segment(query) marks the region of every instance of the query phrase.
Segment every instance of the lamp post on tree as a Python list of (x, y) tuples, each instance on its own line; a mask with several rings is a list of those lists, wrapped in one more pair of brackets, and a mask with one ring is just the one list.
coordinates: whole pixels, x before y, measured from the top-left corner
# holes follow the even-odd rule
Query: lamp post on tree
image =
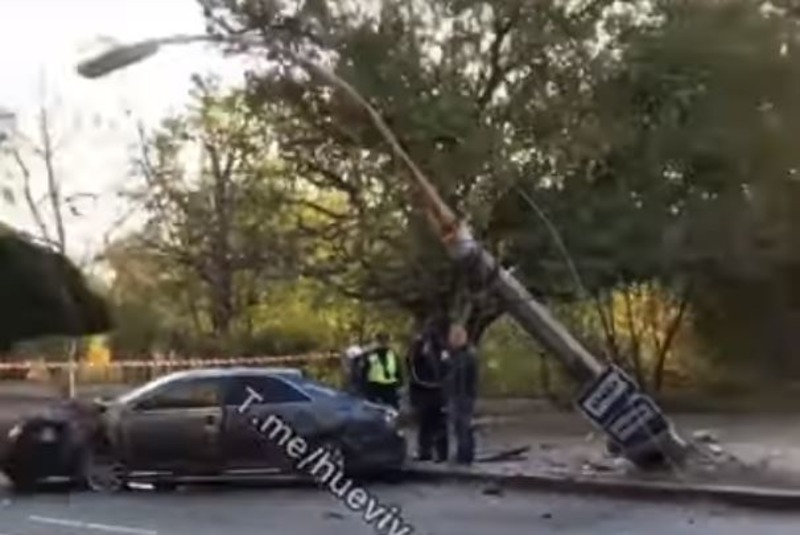
[(307, 71), (312, 78), (338, 89), (368, 114), (371, 122), (391, 148), (394, 156), (403, 163), (408, 172), (406, 176), (415, 191), (415, 199), (424, 209), (430, 223), (453, 260), (468, 269), (470, 275), (488, 286), (502, 302), (507, 313), (550, 354), (558, 358), (573, 378), (583, 386), (584, 390), (578, 401), (578, 407), (594, 424), (602, 429), (631, 462), (642, 468), (682, 463), (687, 452), (686, 445), (652, 400), (640, 392), (638, 386), (621, 370), (602, 362), (586, 350), (552, 314), (528, 292), (526, 288), (487, 251), (475, 239), (467, 224), (459, 219), (441, 197), (430, 181), (406, 152), (379, 113), (346, 81), (318, 63), (287, 47), (270, 47), (259, 38), (242, 34), (231, 37), (219, 37), (207, 35), (182, 35), (153, 39), (115, 47), (80, 64), (77, 69), (83, 77), (98, 78), (141, 61), (157, 53), (162, 46), (198, 42), (211, 42), (267, 48)]

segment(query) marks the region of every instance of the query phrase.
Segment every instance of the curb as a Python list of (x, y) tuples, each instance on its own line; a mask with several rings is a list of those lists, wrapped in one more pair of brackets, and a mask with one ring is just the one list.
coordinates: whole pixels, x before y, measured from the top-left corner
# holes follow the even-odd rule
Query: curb
[(597, 477), (591, 478), (578, 476), (566, 477), (543, 475), (508, 475), (452, 470), (428, 469), (416, 467), (407, 467), (404, 472), (406, 477), (416, 481), (429, 482), (468, 482), (491, 483), (503, 488), (533, 491), (545, 491), (574, 494), (601, 495), (607, 497), (652, 501), (694, 501), (701, 500), (721, 502), (730, 505), (772, 510), (800, 510), (800, 490), (716, 484), (687, 483), (677, 483), (665, 481), (635, 481)]

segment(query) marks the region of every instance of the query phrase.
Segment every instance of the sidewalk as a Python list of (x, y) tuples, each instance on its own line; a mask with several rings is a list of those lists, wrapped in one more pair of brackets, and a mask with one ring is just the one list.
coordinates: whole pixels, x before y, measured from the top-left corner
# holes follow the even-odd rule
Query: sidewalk
[[(679, 433), (698, 448), (703, 454), (673, 476), (677, 479), (710, 481), (723, 480), (732, 483), (753, 483), (760, 482), (800, 488), (800, 417), (775, 416), (747, 417), (726, 417), (715, 415), (673, 417)], [(497, 423), (485, 418), (478, 434), (479, 441), (489, 452), (523, 445), (532, 447), (525, 460), (508, 463), (493, 463), (484, 465), (487, 470), (536, 471), (554, 474), (617, 474), (632, 477), (643, 477), (640, 473), (606, 454), (604, 437), (582, 421), (578, 415), (561, 414), (532, 416), (528, 422), (508, 421)]]
[(672, 418), (680, 434), (693, 445), (697, 452), (686, 465), (672, 472), (642, 473), (623, 460), (613, 458), (605, 452), (605, 439), (577, 414), (536, 411), (527, 415), (478, 417), (478, 456), (525, 446), (530, 448), (522, 457), (500, 462), (477, 462), (470, 468), (426, 463), (411, 463), (411, 473), (418, 476), (479, 480), (504, 485), (584, 492), (619, 494), (631, 497), (719, 498), (754, 505), (800, 507), (800, 416), (780, 415), (679, 415)]

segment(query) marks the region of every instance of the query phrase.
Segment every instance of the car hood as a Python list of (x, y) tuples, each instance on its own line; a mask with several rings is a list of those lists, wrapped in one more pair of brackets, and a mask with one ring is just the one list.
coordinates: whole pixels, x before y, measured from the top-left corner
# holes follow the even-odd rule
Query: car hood
[(341, 417), (348, 419), (370, 420), (375, 419), (383, 420), (386, 413), (390, 409), (344, 392), (334, 391), (336, 392), (317, 400)]

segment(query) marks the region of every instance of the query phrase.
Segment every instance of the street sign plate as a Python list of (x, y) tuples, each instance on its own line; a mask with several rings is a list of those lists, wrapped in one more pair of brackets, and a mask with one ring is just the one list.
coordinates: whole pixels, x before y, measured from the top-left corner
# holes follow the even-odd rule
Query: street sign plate
[(668, 429), (669, 425), (657, 405), (647, 396), (641, 393), (636, 383), (617, 367), (611, 365), (578, 399), (578, 407), (593, 423), (604, 431), (618, 444), (624, 448), (633, 448)]
[(613, 411), (614, 406), (624, 401), (627, 395), (636, 388), (635, 384), (624, 375), (613, 370), (610, 370), (602, 375), (597, 382), (587, 391), (579, 402), (582, 409), (585, 414), (598, 423), (604, 421), (609, 413)]

